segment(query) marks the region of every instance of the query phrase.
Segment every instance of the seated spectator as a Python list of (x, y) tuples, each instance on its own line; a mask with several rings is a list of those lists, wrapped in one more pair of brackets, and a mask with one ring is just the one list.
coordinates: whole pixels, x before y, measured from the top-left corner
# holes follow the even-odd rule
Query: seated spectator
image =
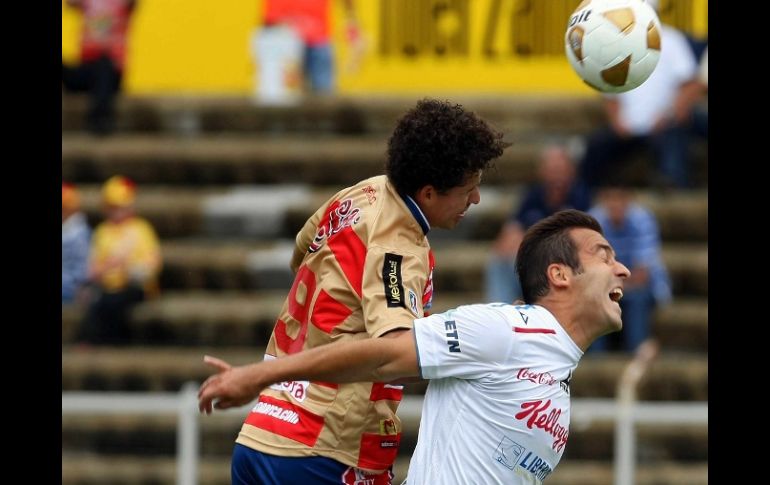
[(539, 182), (528, 188), (517, 211), (511, 214), (509, 218), (504, 224), (493, 245), (491, 256), (487, 264), (485, 276), (485, 301), (511, 303), (522, 296), (515, 264), (515, 257), (525, 232), (530, 226), (542, 219), (560, 210), (571, 208), (587, 211), (591, 202), (589, 193), (586, 187), (575, 179), (575, 165), (566, 148), (552, 144), (542, 151), (538, 172)]
[(123, 176), (114, 176), (105, 183), (102, 190), (102, 198), (106, 218), (94, 231), (89, 263), (90, 296), (88, 309), (76, 340), (84, 344), (103, 344), (122, 345), (130, 342), (129, 312), (133, 305), (158, 294), (158, 277), (161, 266), (161, 257), (158, 239), (154, 230), (148, 222), (134, 213), (135, 189), (133, 182)]
[[(703, 95), (697, 79), (698, 73), (697, 61), (684, 34), (670, 25), (661, 24), (661, 55), (655, 70), (641, 86), (627, 92), (604, 95), (604, 105), (609, 124), (589, 137), (584, 158), (580, 167), (580, 177), (592, 188), (601, 184), (602, 177), (618, 168), (615, 164), (626, 159), (629, 154), (642, 148), (652, 149), (658, 168), (650, 182), (663, 188), (673, 187), (686, 188), (691, 186), (690, 149), (690, 139), (694, 105)], [(650, 2), (652, 6), (657, 8), (657, 2)]]
[(695, 105), (693, 126), (695, 134), (707, 140), (708, 138), (708, 46), (706, 46), (700, 59), (699, 67), (698, 80), (702, 94), (701, 100)]
[[(601, 225), (605, 237), (616, 253), (616, 259), (627, 267), (631, 272), (631, 276), (625, 280), (622, 298), (620, 304), (622, 310), (623, 328), (621, 332), (599, 338), (591, 346), (589, 350), (594, 351), (619, 350), (633, 352), (650, 335), (651, 321), (656, 306), (668, 304), (672, 297), (671, 283), (661, 255), (661, 239), (657, 219), (651, 211), (634, 201), (633, 192), (619, 183), (608, 182), (598, 191), (597, 198), (598, 203), (589, 211)], [(617, 339), (623, 340), (618, 344)]]
[(126, 50), (129, 20), (135, 8), (136, 0), (67, 0), (68, 6), (81, 10), (83, 27), (80, 42), (80, 62), (76, 65), (67, 65), (62, 61), (62, 81), (64, 89), (74, 92), (86, 92), (89, 96), (89, 105), (87, 119), (87, 127), (90, 132), (99, 135), (109, 134), (115, 129), (114, 108), (114, 100), (121, 87), (125, 63)]
[(80, 209), (80, 196), (74, 185), (67, 183), (62, 183), (62, 304), (70, 304), (75, 303), (82, 287), (87, 278), (88, 257), (91, 233), (85, 215)]

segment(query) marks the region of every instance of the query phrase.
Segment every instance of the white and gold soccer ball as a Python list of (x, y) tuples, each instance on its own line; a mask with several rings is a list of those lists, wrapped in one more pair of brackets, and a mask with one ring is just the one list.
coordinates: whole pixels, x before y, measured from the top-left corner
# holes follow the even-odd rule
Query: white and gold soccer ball
[(652, 73), (658, 62), (661, 50), (661, 25), (655, 10), (643, 0), (583, 0), (570, 17), (565, 37), (565, 45), (566, 55), (572, 67), (585, 83), (598, 91), (614, 93), (629, 91), (641, 85)]

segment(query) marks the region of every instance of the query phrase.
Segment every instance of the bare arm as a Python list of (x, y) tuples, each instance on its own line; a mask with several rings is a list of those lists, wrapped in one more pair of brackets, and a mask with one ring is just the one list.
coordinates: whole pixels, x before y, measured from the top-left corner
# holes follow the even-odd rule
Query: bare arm
[(688, 119), (694, 106), (704, 94), (703, 85), (696, 80), (692, 80), (682, 85), (674, 102), (674, 120), (678, 123), (682, 124)]
[(212, 408), (221, 409), (245, 405), (254, 399), (262, 389), (274, 383), (295, 380), (316, 380), (339, 383), (356, 382), (388, 382), (399, 378), (419, 376), (416, 350), (412, 329), (389, 333), (386, 338), (372, 338), (359, 341), (337, 342), (276, 359), (238, 367), (233, 367), (221, 360), (207, 355), (203, 360), (217, 369), (218, 373), (208, 378), (202, 385), (198, 393), (200, 411), (210, 415)]
[(616, 98), (605, 98), (604, 103), (605, 112), (609, 121), (611, 127), (617, 135), (623, 138), (629, 136), (629, 130), (622, 121), (620, 117), (620, 104)]
[(504, 224), (493, 245), (493, 250), (498, 256), (505, 257), (515, 258), (516, 255), (524, 235), (524, 229), (520, 222), (516, 221), (509, 221)]

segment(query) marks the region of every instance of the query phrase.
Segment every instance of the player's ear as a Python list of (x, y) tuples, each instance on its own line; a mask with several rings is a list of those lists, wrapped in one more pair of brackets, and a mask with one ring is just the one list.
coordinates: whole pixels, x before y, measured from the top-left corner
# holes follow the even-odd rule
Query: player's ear
[(569, 284), (569, 274), (566, 266), (561, 264), (554, 263), (549, 265), (547, 269), (547, 275), (550, 285), (557, 288), (566, 288)]
[(422, 207), (424, 207), (434, 202), (438, 193), (435, 188), (431, 185), (426, 185), (417, 190), (415, 197), (416, 202)]

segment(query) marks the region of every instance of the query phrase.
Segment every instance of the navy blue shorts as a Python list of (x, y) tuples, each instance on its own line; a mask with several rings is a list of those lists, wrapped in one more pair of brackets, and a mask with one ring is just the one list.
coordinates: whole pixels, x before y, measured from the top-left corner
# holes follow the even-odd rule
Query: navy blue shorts
[(392, 485), (393, 475), (391, 469), (377, 475), (367, 474), (356, 468), (325, 457), (283, 457), (266, 454), (236, 443), (233, 453), (231, 469), (232, 485)]

